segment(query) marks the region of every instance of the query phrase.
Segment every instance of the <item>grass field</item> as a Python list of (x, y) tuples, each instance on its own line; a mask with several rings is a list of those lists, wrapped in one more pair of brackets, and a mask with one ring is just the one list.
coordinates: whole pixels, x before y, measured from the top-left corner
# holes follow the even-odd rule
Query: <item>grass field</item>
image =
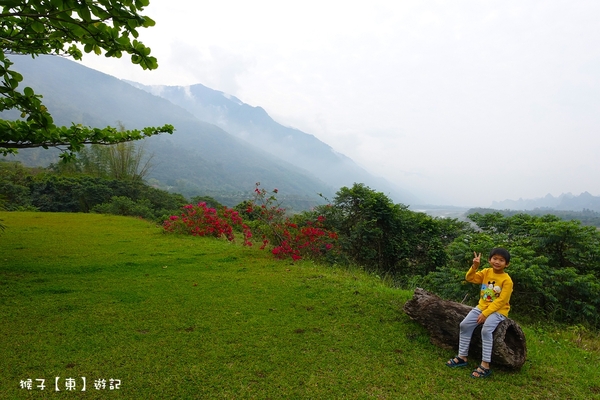
[[(454, 353), (430, 345), (427, 333), (403, 313), (402, 306), (412, 293), (387, 287), (376, 277), (357, 271), (319, 266), (308, 262), (292, 263), (273, 260), (267, 252), (215, 239), (165, 235), (154, 225), (138, 219), (88, 214), (1, 213), (0, 217), (8, 228), (0, 237), (0, 399), (36, 398), (227, 399), (402, 399), (407, 398), (600, 399), (600, 349), (598, 336), (580, 328), (556, 328), (523, 324), (528, 343), (528, 360), (520, 372), (497, 371), (487, 380), (469, 378), (470, 369), (454, 370), (443, 365)], [(33, 389), (20, 388), (31, 378)], [(44, 378), (45, 390), (36, 388)], [(57, 376), (60, 393), (54, 387)], [(95, 388), (105, 380), (105, 388)]]

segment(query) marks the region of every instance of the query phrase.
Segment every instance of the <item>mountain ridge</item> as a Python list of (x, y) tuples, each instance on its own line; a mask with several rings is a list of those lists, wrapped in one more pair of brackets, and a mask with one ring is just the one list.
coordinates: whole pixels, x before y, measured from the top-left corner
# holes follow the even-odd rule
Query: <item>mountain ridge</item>
[(527, 210), (542, 209), (569, 211), (582, 211), (585, 209), (600, 212), (600, 196), (594, 196), (586, 191), (578, 195), (574, 195), (571, 193), (563, 193), (556, 197), (549, 194), (543, 197), (531, 199), (525, 199), (496, 201), (492, 202), (490, 208), (495, 209)]
[(275, 121), (262, 107), (249, 105), (232, 95), (198, 84), (186, 86), (144, 85), (137, 82), (127, 80), (125, 82), (155, 95), (160, 96), (187, 110), (201, 120), (214, 124), (235, 136), (275, 156), (288, 161), (298, 167), (306, 170), (333, 187), (350, 186), (356, 182), (364, 183), (379, 191), (387, 192), (395, 201), (413, 204), (420, 201), (417, 197), (407, 191), (371, 174), (348, 157), (338, 152), (315, 136), (295, 128), (285, 126)]
[[(303, 199), (307, 207), (324, 202), (317, 193), (332, 195), (336, 189), (312, 176), (308, 172), (248, 144), (212, 124), (200, 120), (186, 110), (161, 97), (155, 96), (111, 76), (61, 57), (45, 56), (35, 58), (10, 55), (15, 69), (24, 76), (23, 87), (28, 86), (44, 96), (42, 100), (52, 114), (57, 125), (69, 125), (73, 123), (101, 127), (121, 123), (128, 129), (137, 129), (147, 126), (160, 126), (168, 123), (174, 125), (176, 130), (173, 135), (160, 135), (145, 139), (147, 150), (155, 155), (153, 160), (157, 165), (148, 176), (161, 182), (166, 186), (187, 196), (200, 195), (209, 195), (219, 199), (220, 195), (234, 196), (236, 201), (252, 192), (256, 182), (261, 182), (264, 188), (278, 188), (281, 194)], [(11, 156), (4, 158), (20, 160), (27, 165), (46, 165), (57, 160), (57, 151), (38, 149), (21, 149), (17, 157)], [(2, 114), (4, 118), (15, 119), (19, 116), (10, 112)]]

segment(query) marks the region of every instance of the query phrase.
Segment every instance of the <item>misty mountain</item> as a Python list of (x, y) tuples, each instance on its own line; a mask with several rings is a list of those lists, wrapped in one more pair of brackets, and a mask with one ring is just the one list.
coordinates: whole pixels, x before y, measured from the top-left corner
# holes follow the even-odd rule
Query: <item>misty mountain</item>
[(491, 208), (499, 210), (527, 210), (542, 209), (568, 211), (582, 211), (585, 209), (600, 212), (600, 196), (594, 196), (587, 192), (584, 192), (577, 196), (570, 193), (564, 193), (556, 197), (549, 194), (542, 198), (530, 199), (506, 200), (492, 203)]
[[(331, 196), (338, 189), (327, 184), (298, 167), (249, 144), (214, 125), (200, 120), (188, 111), (163, 98), (151, 94), (120, 80), (61, 57), (44, 56), (33, 59), (28, 56), (11, 55), (10, 59), (15, 63), (14, 68), (24, 76), (22, 87), (29, 86), (44, 96), (43, 101), (52, 114), (57, 125), (68, 125), (72, 122), (95, 127), (116, 126), (120, 122), (127, 129), (138, 129), (147, 126), (161, 126), (168, 123), (174, 125), (176, 130), (173, 135), (162, 135), (145, 139), (146, 151), (155, 155), (152, 162), (155, 166), (148, 177), (187, 196), (200, 195), (210, 195), (227, 203), (236, 203), (253, 190), (255, 182), (260, 182), (265, 189), (278, 188), (282, 196), (290, 196), (304, 203), (304, 208), (322, 202), (317, 193)], [(23, 149), (16, 158), (27, 165), (44, 166), (57, 161), (57, 151), (38, 149)], [(2, 118), (13, 119), (17, 116), (13, 113), (4, 113)], [(16, 159), (8, 155), (7, 160)]]
[(365, 183), (375, 190), (384, 192), (398, 202), (413, 204), (418, 201), (416, 197), (406, 191), (391, 184), (382, 178), (373, 176), (346, 156), (338, 152), (312, 135), (299, 130), (281, 125), (272, 119), (263, 108), (250, 106), (234, 96), (212, 89), (200, 84), (188, 86), (147, 86), (134, 82), (126, 81), (133, 85), (155, 95), (160, 96), (189, 111), (199, 119), (218, 126), (229, 133), (273, 155), (308, 171), (333, 187), (351, 186), (356, 182)]

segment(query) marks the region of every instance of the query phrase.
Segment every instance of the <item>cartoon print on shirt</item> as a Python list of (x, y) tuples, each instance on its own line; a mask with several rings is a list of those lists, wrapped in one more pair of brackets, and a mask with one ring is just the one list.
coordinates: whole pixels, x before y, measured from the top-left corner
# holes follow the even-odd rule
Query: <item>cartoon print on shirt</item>
[(484, 301), (488, 302), (492, 302), (497, 298), (500, 296), (501, 288), (500, 286), (495, 286), (496, 281), (488, 281), (487, 285), (482, 283), (481, 288), (481, 297)]

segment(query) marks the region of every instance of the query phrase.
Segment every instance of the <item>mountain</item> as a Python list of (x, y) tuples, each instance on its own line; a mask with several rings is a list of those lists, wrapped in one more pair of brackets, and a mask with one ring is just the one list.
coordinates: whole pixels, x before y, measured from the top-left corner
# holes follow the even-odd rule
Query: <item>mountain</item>
[(506, 200), (498, 202), (494, 201), (490, 208), (501, 210), (507, 209), (514, 210), (526, 210), (543, 209), (567, 211), (582, 211), (585, 209), (600, 212), (600, 196), (594, 196), (587, 192), (584, 192), (577, 196), (570, 193), (564, 193), (556, 197), (549, 194), (542, 198), (530, 199)]
[(199, 119), (216, 125), (231, 134), (298, 167), (306, 170), (333, 187), (351, 186), (356, 182), (365, 183), (375, 190), (385, 192), (396, 201), (412, 205), (419, 200), (408, 192), (395, 186), (381, 178), (375, 177), (346, 156), (338, 152), (314, 136), (293, 128), (284, 126), (273, 120), (263, 108), (249, 105), (234, 96), (197, 84), (189, 86), (148, 86), (130, 81), (126, 81), (134, 86), (166, 99), (190, 112)]
[[(266, 189), (278, 188), (282, 196), (288, 196), (303, 204), (303, 209), (321, 202), (318, 192), (330, 197), (337, 189), (312, 176), (309, 172), (255, 147), (212, 124), (202, 121), (186, 110), (161, 97), (155, 96), (118, 79), (86, 67), (62, 57), (44, 56), (33, 59), (28, 56), (11, 55), (10, 59), (15, 63), (14, 68), (24, 76), (22, 87), (29, 86), (44, 96), (43, 101), (52, 114), (57, 125), (68, 125), (72, 122), (96, 127), (115, 126), (119, 123), (130, 129), (171, 124), (175, 126), (176, 132), (172, 135), (162, 135), (145, 139), (146, 151), (154, 155), (153, 162), (155, 166), (149, 176), (160, 183), (188, 196), (199, 195), (210, 195), (221, 200), (229, 198), (228, 204), (242, 199), (254, 189), (255, 182), (261, 182), (261, 186)], [(17, 159), (28, 165), (45, 165), (56, 161), (57, 151), (38, 149), (25, 149), (20, 151)], [(17, 116), (13, 113), (3, 113), (2, 118), (13, 119)], [(8, 161), (15, 156), (7, 156)]]
[[(28, 56), (10, 55), (14, 68), (25, 77), (21, 87), (30, 86), (38, 93), (44, 96), (43, 101), (52, 114), (57, 125), (81, 124), (95, 127), (122, 124), (127, 130), (170, 123), (175, 126), (176, 134), (157, 136), (144, 140), (147, 152), (152, 154), (155, 167), (148, 176), (155, 185), (189, 196), (210, 195), (228, 205), (236, 204), (252, 193), (255, 182), (261, 182), (262, 188), (279, 188), (280, 199), (286, 197), (296, 205), (283, 204), (288, 208), (307, 208), (323, 202), (319, 194), (332, 198), (337, 189), (361, 181), (376, 190), (385, 192), (395, 201), (407, 204), (418, 202), (416, 198), (409, 193), (368, 172), (312, 135), (278, 124), (262, 108), (249, 106), (236, 98), (200, 85), (186, 87), (147, 87), (133, 82), (129, 83), (91, 69), (62, 57), (44, 56), (33, 59)], [(9, 156), (7, 160), (16, 159), (27, 165), (44, 166), (57, 161), (58, 150), (23, 149), (17, 157)], [(2, 118), (11, 119), (19, 118), (15, 111), (2, 113)]]

